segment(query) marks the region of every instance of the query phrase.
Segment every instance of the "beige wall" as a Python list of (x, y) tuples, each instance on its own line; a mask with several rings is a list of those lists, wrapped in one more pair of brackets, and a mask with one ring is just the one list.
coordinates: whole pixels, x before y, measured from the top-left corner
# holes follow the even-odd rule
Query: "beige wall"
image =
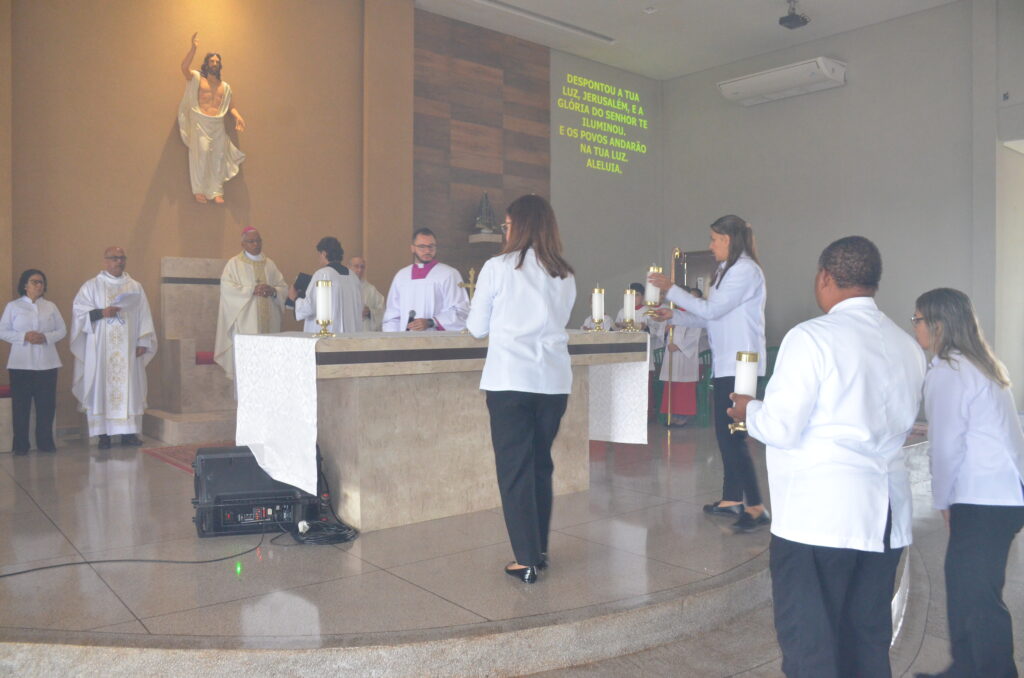
[[(393, 214), (407, 222), (378, 224), (365, 236), (386, 242), (396, 231), (405, 239), (411, 220), (411, 178), (387, 176), (381, 171), (364, 181), (363, 83), (384, 81), (412, 64), (412, 0), (182, 0), (173, 3), (115, 0), (0, 0), (0, 14), (13, 7), (11, 30), (0, 29), (0, 51), (9, 32), (13, 43), (13, 95), (2, 95), (5, 70), (0, 69), (0, 129), (13, 129), (13, 179), (3, 182), (5, 147), (0, 140), (0, 204), (13, 204), (13, 269), (37, 266), (48, 273), (51, 297), (70, 323), (70, 303), (80, 284), (100, 270), (102, 249), (111, 243), (126, 247), (131, 274), (142, 282), (159, 319), (159, 259), (164, 256), (220, 257), (237, 253), (240, 229), (251, 223), (262, 230), (266, 250), (288, 278), (317, 267), (314, 246), (322, 235), (337, 235), (350, 255), (364, 250), (363, 191), (379, 199), (386, 181)], [(224, 73), (249, 128), (235, 139), (247, 157), (240, 174), (225, 186), (226, 206), (198, 205), (190, 194), (186, 149), (180, 139), (174, 115), (185, 84), (179, 68), (193, 31), (199, 31), (197, 69), (206, 50), (223, 53)], [(373, 42), (387, 45), (389, 54), (364, 68), (364, 3), (396, 23), (405, 22), (407, 36), (392, 41), (380, 21), (372, 26)], [(70, 397), (71, 358), (63, 342), (58, 427), (78, 424)], [(411, 138), (411, 97), (399, 103), (410, 120), (388, 120), (397, 139)], [(411, 141), (405, 151), (396, 143), (385, 149), (399, 165), (405, 152), (411, 169)], [(393, 271), (371, 270), (372, 281), (385, 286)], [(0, 280), (7, 281), (3, 244), (0, 237)], [(8, 109), (13, 112), (13, 126), (1, 124)], [(155, 361), (150, 368), (150, 380), (159, 380)], [(4, 201), (2, 191), (12, 188), (12, 201)]]
[[(11, 0), (0, 0), (0, 299), (4, 299), (12, 276), (11, 248), (12, 244), (11, 183), (11, 73)], [(5, 342), (0, 342), (0, 365), (5, 366), (10, 347)], [(7, 373), (5, 369), (0, 376), (0, 383), (8, 383)]]

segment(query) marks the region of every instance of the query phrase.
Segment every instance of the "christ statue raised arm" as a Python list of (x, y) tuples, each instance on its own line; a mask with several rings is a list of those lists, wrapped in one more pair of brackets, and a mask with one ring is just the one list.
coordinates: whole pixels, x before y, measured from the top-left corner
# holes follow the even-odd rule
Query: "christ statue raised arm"
[(235, 121), (235, 131), (245, 131), (245, 121), (233, 103), (231, 86), (221, 79), (222, 63), (221, 54), (212, 52), (205, 55), (200, 71), (191, 70), (191, 66), (198, 46), (198, 32), (193, 34), (190, 48), (180, 66), (186, 81), (185, 91), (178, 110), (179, 129), (182, 140), (189, 149), (189, 166), (192, 192), (197, 202), (204, 203), (211, 201), (220, 204), (224, 203), (223, 184), (237, 174), (245, 156), (229, 139), (225, 127), (225, 114), (230, 113)]

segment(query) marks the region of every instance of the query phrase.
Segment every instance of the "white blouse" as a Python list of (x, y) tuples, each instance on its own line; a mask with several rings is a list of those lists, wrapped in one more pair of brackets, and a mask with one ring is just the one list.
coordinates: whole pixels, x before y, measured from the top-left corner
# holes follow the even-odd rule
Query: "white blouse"
[(678, 311), (673, 315), (672, 324), (706, 328), (712, 353), (714, 378), (735, 376), (736, 352), (757, 352), (759, 356), (759, 375), (765, 376), (767, 360), (765, 329), (766, 286), (762, 270), (752, 258), (744, 253), (724, 275), (719, 284), (710, 286), (707, 291), (707, 299), (696, 298), (675, 285), (669, 289), (666, 298), (686, 311)]
[[(12, 347), (7, 365), (8, 369), (37, 370), (47, 370), (57, 368), (62, 365), (54, 344), (66, 336), (66, 326), (56, 305), (42, 297), (33, 303), (27, 295), (8, 303), (0, 320), (0, 339), (11, 343)], [(31, 344), (25, 340), (25, 334), (30, 331), (42, 332), (47, 340), (42, 344)]]
[(973, 364), (957, 352), (949, 355), (954, 364), (934, 357), (924, 382), (925, 410), (929, 425), (933, 504), (936, 509), (947, 509), (953, 504), (1024, 506), (1024, 492), (1021, 485), (1024, 474), (1024, 436), (1012, 393), (987, 377)]
[(477, 338), (490, 337), (480, 385), (481, 390), (494, 391), (506, 390), (544, 394), (567, 394), (571, 392), (572, 376), (566, 328), (576, 295), (575, 280), (571, 274), (563, 279), (551, 276), (540, 264), (534, 252), (530, 248), (520, 269), (515, 268), (520, 255), (516, 252), (491, 258), (483, 265), (466, 323), (468, 330)]

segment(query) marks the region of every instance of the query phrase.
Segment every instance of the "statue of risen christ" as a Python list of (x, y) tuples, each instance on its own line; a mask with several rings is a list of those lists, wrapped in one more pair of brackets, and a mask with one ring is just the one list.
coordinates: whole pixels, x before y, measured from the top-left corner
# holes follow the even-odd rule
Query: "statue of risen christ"
[(223, 204), (223, 184), (237, 174), (245, 156), (228, 138), (224, 119), (229, 111), (235, 120), (235, 131), (245, 131), (245, 122), (237, 108), (232, 105), (232, 91), (230, 85), (221, 79), (222, 60), (220, 54), (212, 52), (206, 55), (200, 71), (191, 70), (191, 64), (198, 46), (197, 33), (193, 33), (191, 47), (182, 62), (181, 69), (186, 81), (186, 88), (178, 110), (179, 129), (182, 140), (189, 149), (189, 165), (192, 191), (197, 202)]

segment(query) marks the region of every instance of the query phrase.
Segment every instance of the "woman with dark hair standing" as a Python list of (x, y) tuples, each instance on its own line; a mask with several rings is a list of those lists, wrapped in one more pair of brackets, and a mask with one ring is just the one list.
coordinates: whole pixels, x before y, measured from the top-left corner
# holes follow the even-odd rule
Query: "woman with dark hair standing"
[(1005, 678), (1018, 675), (1014, 661), (1011, 616), (1002, 598), (1009, 549), (1016, 534), (1024, 527), (1024, 436), (1005, 368), (991, 352), (978, 326), (970, 298), (956, 289), (938, 288), (919, 296), (912, 320), (919, 345), (934, 355), (925, 379), (924, 394), (929, 430), (933, 504), (946, 518), (950, 535), (944, 565), (952, 665), (940, 674), (917, 674), (921, 676)]
[(18, 285), (18, 298), (8, 303), (0, 320), (0, 338), (12, 344), (8, 364), (12, 397), (13, 441), (13, 454), (26, 455), (30, 447), (29, 424), (33, 399), (36, 407), (36, 444), (39, 451), (50, 452), (56, 451), (52, 430), (55, 412), (57, 375), (61, 363), (54, 344), (66, 336), (66, 326), (56, 305), (43, 298), (47, 285), (46, 275), (38, 269), (28, 269), (21, 274)]
[(708, 290), (707, 300), (694, 298), (661, 274), (651, 274), (648, 280), (667, 294), (667, 299), (678, 307), (674, 315), (669, 309), (658, 310), (658, 318), (669, 319), (676, 325), (706, 328), (713, 359), (714, 426), (724, 468), (723, 498), (702, 508), (706, 514), (735, 517), (734, 530), (748, 532), (770, 524), (770, 517), (762, 502), (757, 479), (744, 432), (730, 433), (728, 425), (732, 422), (726, 411), (732, 405), (729, 396), (734, 390), (736, 356), (738, 352), (756, 352), (759, 357), (759, 375), (765, 375), (766, 350), (764, 310), (766, 298), (765, 280), (757, 258), (752, 229), (746, 221), (734, 215), (727, 215), (716, 220), (710, 227), (710, 248), (719, 266)]
[(566, 328), (576, 295), (573, 270), (562, 256), (562, 246), (553, 209), (544, 198), (527, 194), (510, 203), (504, 225), (505, 245), (501, 253), (487, 261), (481, 271), (466, 326), (475, 338), (490, 337), (480, 388), (485, 391), (504, 517), (516, 560), (505, 567), (506, 573), (527, 583), (536, 581), (538, 571), (547, 567), (547, 550), (553, 491), (551, 449), (573, 385)]

